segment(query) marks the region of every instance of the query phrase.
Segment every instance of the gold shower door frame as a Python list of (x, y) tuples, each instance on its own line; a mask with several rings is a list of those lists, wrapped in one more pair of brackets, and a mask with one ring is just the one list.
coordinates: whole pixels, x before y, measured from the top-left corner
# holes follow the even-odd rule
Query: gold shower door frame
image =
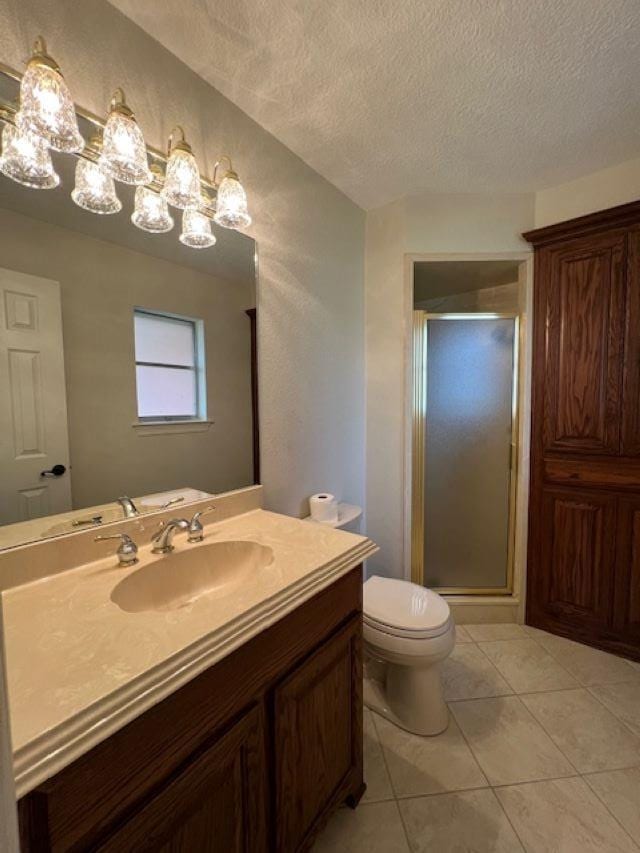
[(512, 319), (514, 324), (513, 366), (512, 377), (512, 426), (510, 459), (507, 564), (506, 586), (502, 587), (434, 587), (435, 591), (444, 594), (457, 595), (512, 595), (513, 588), (515, 544), (518, 441), (518, 374), (520, 335), (519, 314), (511, 312), (453, 313), (431, 313), (421, 310), (413, 310), (413, 394), (412, 417), (412, 513), (411, 536), (411, 576), (414, 583), (424, 586), (425, 496), (425, 458), (427, 379), (427, 324), (430, 319), (461, 320)]

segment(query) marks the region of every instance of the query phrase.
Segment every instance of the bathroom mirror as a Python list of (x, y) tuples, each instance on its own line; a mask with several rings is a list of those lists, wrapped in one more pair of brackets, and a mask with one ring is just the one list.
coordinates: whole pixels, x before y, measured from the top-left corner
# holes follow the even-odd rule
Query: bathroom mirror
[[(200, 250), (180, 243), (182, 212), (170, 207), (175, 224), (169, 233), (149, 233), (132, 225), (135, 187), (115, 183), (122, 209), (115, 214), (95, 215), (72, 201), (77, 158), (51, 152), (60, 183), (53, 189), (30, 189), (0, 174), (0, 548), (120, 521), (132, 507), (118, 498), (129, 497), (139, 513), (157, 512), (170, 502), (182, 504), (257, 482), (257, 468), (256, 245), (247, 235), (212, 224), (216, 245)], [(18, 82), (0, 74), (0, 103), (13, 103), (18, 91)], [(80, 130), (86, 141), (96, 131), (90, 120), (80, 118)]]

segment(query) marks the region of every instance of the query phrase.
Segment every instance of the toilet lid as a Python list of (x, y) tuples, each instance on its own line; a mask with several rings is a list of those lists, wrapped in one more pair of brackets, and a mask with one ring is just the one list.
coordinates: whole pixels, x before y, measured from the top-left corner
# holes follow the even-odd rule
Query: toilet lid
[(363, 614), (366, 622), (389, 633), (419, 638), (438, 635), (448, 627), (450, 612), (447, 602), (437, 593), (416, 584), (406, 581), (376, 576), (372, 576), (363, 584)]

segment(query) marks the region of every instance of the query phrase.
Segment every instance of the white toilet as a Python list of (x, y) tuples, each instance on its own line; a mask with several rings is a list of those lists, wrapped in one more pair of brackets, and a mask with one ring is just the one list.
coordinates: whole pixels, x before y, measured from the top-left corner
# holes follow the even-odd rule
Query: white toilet
[(363, 627), (365, 650), (364, 700), (366, 705), (406, 730), (421, 735), (435, 735), (445, 730), (448, 723), (448, 712), (443, 696), (439, 665), (453, 650), (455, 643), (455, 627), (447, 602), (437, 593), (407, 581), (373, 576), (363, 584)]

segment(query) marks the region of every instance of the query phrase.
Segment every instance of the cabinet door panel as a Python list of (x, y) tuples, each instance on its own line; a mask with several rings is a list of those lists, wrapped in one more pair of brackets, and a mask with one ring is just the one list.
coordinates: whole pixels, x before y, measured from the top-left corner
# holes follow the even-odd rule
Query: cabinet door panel
[(627, 295), (625, 341), (623, 400), (622, 431), (622, 451), (625, 456), (640, 456), (640, 227), (630, 231), (627, 271)]
[(614, 569), (615, 519), (616, 500), (614, 496), (578, 490), (555, 490), (545, 489), (543, 493), (541, 534), (542, 538), (540, 553), (542, 564), (538, 569), (542, 575), (541, 593), (543, 609), (552, 617), (560, 618), (566, 623), (573, 622), (583, 629), (605, 627), (609, 624), (611, 609), (611, 583)]
[(264, 754), (264, 727), (261, 707), (250, 711), (214, 743), (160, 789), (154, 797), (96, 849), (104, 853), (228, 853), (258, 853), (267, 850), (265, 761)]
[(547, 249), (544, 261), (549, 274), (545, 276), (546, 296), (546, 338), (544, 419), (543, 432), (545, 449), (593, 453), (618, 454), (620, 438), (620, 392), (626, 235), (618, 233), (574, 241), (566, 247)]
[(309, 659), (299, 666), (275, 691), (276, 829), (276, 849), (281, 853), (293, 853), (307, 843), (316, 822), (346, 782), (353, 791), (354, 775), (362, 782), (362, 722), (361, 619), (357, 617)]
[(640, 496), (620, 498), (618, 516), (618, 554), (616, 578), (614, 624), (622, 640), (640, 647)]

